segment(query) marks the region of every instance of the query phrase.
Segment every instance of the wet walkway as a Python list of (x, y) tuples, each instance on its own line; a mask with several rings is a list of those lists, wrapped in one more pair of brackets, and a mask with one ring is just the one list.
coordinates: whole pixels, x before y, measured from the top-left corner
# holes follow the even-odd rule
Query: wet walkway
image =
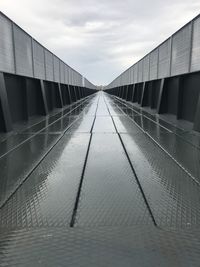
[(198, 144), (190, 140), (184, 131), (168, 126), (140, 113), (131, 106), (119, 100), (104, 93), (100, 92), (37, 123), (20, 131), (16, 130), (13, 134), (0, 142), (0, 179), (1, 183), (0, 196), (0, 229), (1, 233), (0, 252), (0, 266), (199, 266), (200, 240), (200, 185), (200, 153)]

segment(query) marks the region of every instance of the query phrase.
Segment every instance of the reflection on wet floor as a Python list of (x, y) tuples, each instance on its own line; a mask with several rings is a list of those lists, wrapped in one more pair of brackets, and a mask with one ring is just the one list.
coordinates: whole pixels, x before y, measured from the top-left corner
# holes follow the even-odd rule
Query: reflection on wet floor
[[(160, 145), (162, 149), (166, 151), (182, 168), (186, 170), (191, 177), (195, 180), (200, 183), (200, 152), (198, 142), (200, 142), (200, 138), (198, 133), (194, 134), (193, 132), (189, 132), (181, 129), (169, 124), (168, 122), (162, 121), (160, 126), (159, 121), (154, 121), (143, 115), (139, 113), (134, 114), (134, 116), (130, 115), (133, 108), (129, 108), (124, 103), (120, 102), (119, 106), (122, 111), (126, 115), (139, 127), (154, 140), (156, 143)], [(117, 105), (118, 101), (114, 100), (115, 105)], [(123, 119), (121, 119), (122, 125), (123, 123)]]
[[(112, 97), (104, 93), (98, 93), (69, 112), (63, 111), (35, 124), (12, 134), (0, 144), (0, 233), (1, 237), (0, 252), (0, 265), (5, 266), (43, 266), (44, 258), (48, 266), (56, 266), (68, 262), (67, 266), (80, 266), (80, 259), (79, 254), (84, 254), (86, 266), (95, 266), (97, 257), (101, 260), (107, 253), (111, 256), (104, 266), (109, 266), (113, 261), (115, 266), (132, 266), (135, 261), (144, 263), (141, 259), (141, 252), (145, 259), (145, 265), (151, 261), (151, 266), (175, 266), (170, 262), (177, 262), (177, 254), (181, 263), (176, 266), (186, 266), (199, 257), (200, 195), (199, 148), (188, 141), (188, 133), (162, 123), (137, 111)], [(134, 261), (129, 258), (134, 254)]]
[(200, 201), (200, 171), (199, 164), (200, 156), (199, 149), (185, 140), (180, 134), (180, 130), (175, 131), (168, 127), (137, 111), (112, 97), (102, 93), (98, 93), (67, 112), (63, 111), (38, 123), (12, 135), (6, 141), (0, 143), (0, 180), (1, 184), (0, 195), (0, 227), (14, 228), (21, 227), (47, 227), (54, 226), (74, 227), (121, 226), (146, 225), (159, 226), (163, 228), (186, 228), (200, 225), (200, 215), (199, 211)]
[(0, 142), (0, 157), (1, 157), (17, 147), (24, 142), (27, 141), (35, 135), (35, 134), (40, 133), (50, 133), (61, 134), (80, 116), (84, 109), (85, 108), (89, 108), (89, 100), (86, 100), (66, 108), (61, 112), (59, 112), (55, 114), (54, 113), (41, 121), (40, 121), (29, 127), (24, 129), (16, 128), (18, 129), (12, 133), (14, 134), (10, 134)]

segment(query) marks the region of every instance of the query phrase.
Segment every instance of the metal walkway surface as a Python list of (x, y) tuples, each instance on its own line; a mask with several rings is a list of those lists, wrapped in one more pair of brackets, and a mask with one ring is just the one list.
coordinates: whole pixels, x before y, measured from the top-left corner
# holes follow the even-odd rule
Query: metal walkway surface
[(127, 266), (200, 266), (200, 153), (198, 139), (188, 132), (163, 122), (158, 122), (155, 117), (142, 113), (130, 104), (115, 97), (99, 92), (40, 121), (29, 127), (25, 126), (23, 130), (16, 129), (12, 135), (2, 137), (0, 141), (0, 253), (0, 266)]

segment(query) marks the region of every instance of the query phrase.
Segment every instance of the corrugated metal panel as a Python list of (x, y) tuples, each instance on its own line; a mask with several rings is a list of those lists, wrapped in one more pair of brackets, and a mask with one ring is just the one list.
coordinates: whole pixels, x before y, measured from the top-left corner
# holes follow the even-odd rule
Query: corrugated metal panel
[(73, 71), (73, 85), (76, 85), (76, 73), (77, 72)]
[(73, 71), (73, 85), (76, 85), (76, 73), (77, 72)]
[(124, 73), (126, 73), (125, 80), (125, 84), (128, 85), (129, 83), (129, 69)]
[(53, 60), (54, 70), (54, 81), (56, 82), (60, 82), (60, 65), (59, 60), (60, 62), (59, 58), (58, 58), (55, 56), (53, 56)]
[(89, 88), (89, 83), (87, 79), (85, 77), (85, 87), (88, 88)]
[(74, 85), (77, 85), (78, 83), (78, 77), (77, 72), (74, 72)]
[(131, 80), (130, 81), (132, 85), (134, 82), (134, 70), (133, 65), (130, 69), (130, 72)]
[(14, 25), (14, 42), (15, 48), (16, 68), (16, 73), (20, 75), (23, 75), (33, 77), (33, 71), (32, 52), (32, 38), (23, 31), (18, 26)]
[(127, 82), (127, 73), (125, 71), (123, 74), (123, 84), (124, 86)]
[(134, 70), (134, 83), (137, 83), (138, 81), (138, 63), (137, 63), (133, 66)]
[(170, 75), (170, 68), (171, 50), (171, 38), (169, 39), (159, 46), (159, 55), (158, 72), (158, 78), (162, 78), (167, 77)]
[(122, 80), (121, 81), (123, 86), (124, 84), (124, 72), (122, 75)]
[(65, 84), (68, 84), (69, 82), (69, 69), (68, 65), (65, 65)]
[(14, 57), (13, 45), (12, 34), (12, 23), (2, 15), (0, 13), (0, 26), (1, 24), (0, 31), (0, 70), (4, 72), (14, 73), (15, 72)]
[(157, 79), (158, 75), (158, 49), (156, 49), (150, 53), (150, 80), (152, 80)]
[(82, 75), (82, 87), (85, 87), (85, 79)]
[(74, 71), (72, 69), (71, 74), (71, 84), (74, 85)]
[(191, 67), (191, 71), (199, 71), (200, 69), (200, 17), (194, 21), (193, 28), (193, 41), (192, 50)]
[(123, 84), (123, 75), (121, 75), (120, 78), (120, 86), (124, 85)]
[(131, 84), (131, 79), (132, 81), (131, 74), (131, 68), (129, 68), (129, 84)]
[(128, 78), (127, 83), (129, 86), (130, 82), (130, 69), (129, 67), (127, 74)]
[(82, 86), (82, 81), (83, 77), (84, 76), (80, 75), (80, 86)]
[(142, 82), (143, 80), (143, 60), (142, 60), (138, 62), (138, 82)]
[(72, 81), (71, 76), (71, 68), (69, 66), (68, 73), (69, 85), (73, 84), (72, 83), (72, 82), (71, 79)]
[(176, 75), (186, 73), (189, 71), (190, 54), (191, 36), (191, 23), (189, 24), (183, 28), (172, 37), (172, 58), (171, 71), (171, 75)]
[(125, 84), (128, 85), (129, 83), (129, 69), (126, 73), (126, 80)]
[(77, 73), (78, 72), (74, 71), (74, 85), (77, 85), (78, 80), (77, 79)]
[(70, 80), (72, 86), (73, 84), (73, 71), (74, 70), (70, 69)]
[(33, 41), (33, 59), (34, 73), (34, 77), (41, 79), (45, 79), (45, 66), (44, 53), (44, 49), (39, 43), (34, 40)]
[(53, 65), (53, 54), (47, 50), (45, 48), (45, 61), (46, 75), (46, 79), (50, 81), (53, 81), (54, 80)]
[(74, 85), (77, 85), (78, 81), (78, 77), (77, 72), (74, 71)]
[(79, 82), (79, 86), (82, 86), (82, 76), (80, 74)]
[(127, 77), (127, 73), (125, 71), (123, 74), (122, 80), (123, 78), (122, 85), (126, 85), (127, 83), (128, 78)]
[(147, 55), (143, 60), (143, 81), (148, 81), (149, 79), (149, 55)]
[(80, 86), (80, 76), (78, 72), (77, 75), (77, 86)]
[(60, 62), (60, 82), (64, 84), (65, 82), (65, 65), (61, 60)]

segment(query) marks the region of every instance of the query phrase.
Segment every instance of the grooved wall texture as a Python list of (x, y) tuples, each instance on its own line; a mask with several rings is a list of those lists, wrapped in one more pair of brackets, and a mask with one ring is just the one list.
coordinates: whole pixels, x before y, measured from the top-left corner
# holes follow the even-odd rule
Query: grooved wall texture
[(171, 77), (178, 75), (186, 74), (192, 72), (200, 71), (200, 16), (198, 16), (184, 26), (174, 34), (166, 40), (144, 57), (133, 65), (119, 76), (105, 88), (107, 89), (117, 87), (125, 85), (128, 85), (130, 81), (129, 77), (133, 77), (131, 81), (132, 84), (164, 78)]
[(20, 75), (29, 76), (33, 76), (32, 49), (32, 41), (31, 37), (26, 34), (23, 30), (18, 27), (19, 26), (14, 25), (14, 38), (15, 48), (16, 68), (16, 73)]
[(0, 26), (1, 24), (0, 31), (0, 71), (10, 72), (11, 73), (15, 72), (14, 61), (13, 43), (12, 40), (12, 26), (11, 22), (7, 19), (1, 16), (0, 17)]
[(45, 72), (44, 49), (39, 43), (34, 40), (33, 41), (33, 57), (34, 73), (36, 78), (43, 79), (45, 80)]
[[(27, 33), (8, 18), (4, 14), (0, 12), (0, 71), (7, 73), (16, 74), (28, 77), (64, 83), (68, 83), (71, 82), (73, 86), (78, 86), (83, 87), (85, 78), (81, 74), (74, 70), (52, 53), (35, 40)], [(95, 86), (87, 80), (88, 89), (89, 88), (94, 90)], [(70, 73), (70, 79), (69, 76), (69, 71)]]

